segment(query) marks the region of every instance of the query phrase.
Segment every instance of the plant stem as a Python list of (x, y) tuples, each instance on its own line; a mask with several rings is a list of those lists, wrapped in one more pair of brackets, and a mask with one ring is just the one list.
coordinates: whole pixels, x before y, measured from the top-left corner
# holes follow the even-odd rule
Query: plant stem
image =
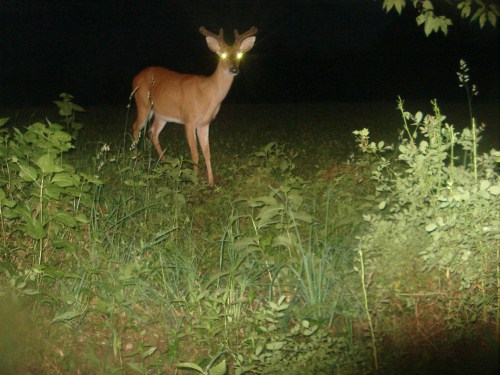
[(474, 172), (474, 176), (476, 183), (478, 179), (477, 174), (477, 140), (476, 129), (475, 118), (472, 118), (472, 126), (473, 144), (473, 148), (472, 153)]
[(364, 307), (366, 312), (371, 334), (373, 350), (373, 354), (375, 369), (378, 370), (378, 360), (376, 342), (373, 326), (368, 306), (368, 300), (366, 287), (365, 282), (365, 272), (364, 265), (363, 254), (362, 250), (359, 250), (359, 254), (361, 266), (361, 278), (363, 291), (364, 303)]

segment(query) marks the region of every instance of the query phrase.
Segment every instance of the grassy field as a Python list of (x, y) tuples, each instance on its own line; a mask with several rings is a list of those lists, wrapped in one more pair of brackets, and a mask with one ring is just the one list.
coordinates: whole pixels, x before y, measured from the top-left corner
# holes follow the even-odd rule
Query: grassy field
[[(192, 173), (183, 127), (172, 123), (163, 130), (160, 140), (168, 156), (167, 163), (159, 163), (148, 141), (139, 143), (137, 158), (130, 149), (134, 110), (123, 107), (91, 107), (76, 116), (84, 125), (73, 142), (74, 148), (60, 154), (55, 164), (66, 165), (63, 172), (31, 151), (42, 145), (25, 137), (26, 164), (39, 171), (35, 178), (4, 148), (2, 186), (6, 192), (0, 213), (2, 224), (0, 330), (0, 374), (163, 374), (202, 373), (213, 374), (268, 373), (273, 374), (454, 373), (493, 373), (497, 372), (498, 326), (498, 301), (493, 296), (498, 295), (498, 257), (482, 262), (467, 288), (460, 283), (465, 278), (459, 267), (427, 267), (434, 258), (421, 257), (421, 251), (431, 245), (424, 230), (419, 230), (417, 221), (402, 231), (387, 231), (381, 242), (367, 217), (380, 211), (379, 187), (372, 177), (375, 161), (361, 156), (352, 131), (368, 127), (372, 141), (398, 144), (403, 122), (395, 102), (365, 103), (225, 104), (210, 130), (212, 161), (217, 183), (213, 189), (206, 184), (203, 167), (198, 179)], [(498, 148), (499, 108), (497, 102), (480, 104), (474, 108), (474, 117), (487, 125), (479, 151)], [(0, 117), (9, 116), (9, 131), (40, 121), (62, 122), (54, 108), (3, 109)], [(440, 103), (440, 110), (459, 132), (471, 125), (466, 103)], [(483, 259), (490, 256), (498, 238), (469, 243), (472, 249), (481, 246)], [(431, 103), (407, 103), (406, 110), (432, 113)], [(498, 220), (498, 196), (494, 196), (485, 220)], [(24, 214), (6, 199), (25, 202)], [(497, 170), (487, 175), (498, 184)], [(400, 243), (399, 236), (414, 240)]]

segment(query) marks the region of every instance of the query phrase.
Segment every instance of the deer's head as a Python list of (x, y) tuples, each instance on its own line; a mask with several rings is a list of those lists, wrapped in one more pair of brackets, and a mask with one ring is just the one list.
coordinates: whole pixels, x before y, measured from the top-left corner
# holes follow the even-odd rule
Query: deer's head
[(223, 33), (223, 29), (221, 28), (218, 35), (210, 32), (203, 27), (200, 27), (199, 32), (206, 37), (207, 44), (210, 50), (218, 54), (220, 61), (224, 70), (234, 75), (239, 74), (239, 63), (244, 54), (250, 50), (254, 45), (256, 39), (254, 35), (258, 32), (257, 28), (253, 27), (242, 34), (239, 34), (237, 30), (234, 30), (235, 40), (232, 46), (229, 46), (224, 40)]

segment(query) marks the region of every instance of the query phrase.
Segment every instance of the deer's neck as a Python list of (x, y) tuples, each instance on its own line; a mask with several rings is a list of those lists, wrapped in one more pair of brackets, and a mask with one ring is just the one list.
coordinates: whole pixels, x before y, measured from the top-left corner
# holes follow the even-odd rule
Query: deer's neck
[(221, 62), (219, 62), (215, 71), (209, 78), (214, 88), (214, 95), (221, 101), (223, 101), (227, 94), (232, 84), (234, 79), (234, 75), (224, 69)]

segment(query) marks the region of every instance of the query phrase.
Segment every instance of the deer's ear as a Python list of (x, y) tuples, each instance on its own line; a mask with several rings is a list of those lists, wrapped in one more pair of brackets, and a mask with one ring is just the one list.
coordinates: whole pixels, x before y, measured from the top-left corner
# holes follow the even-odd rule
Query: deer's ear
[(256, 39), (257, 38), (252, 36), (247, 38), (242, 41), (240, 46), (239, 50), (244, 53), (250, 50), (254, 45)]
[(218, 54), (221, 52), (220, 44), (219, 44), (218, 40), (212, 37), (206, 37), (206, 41), (208, 46), (210, 50)]

